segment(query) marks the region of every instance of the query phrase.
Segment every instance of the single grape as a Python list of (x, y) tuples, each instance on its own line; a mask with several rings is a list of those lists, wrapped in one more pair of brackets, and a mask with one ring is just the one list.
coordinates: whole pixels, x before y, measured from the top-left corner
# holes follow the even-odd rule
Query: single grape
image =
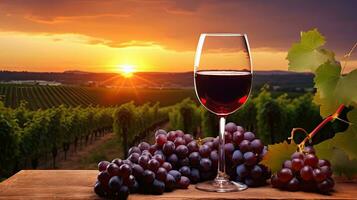
[(164, 134), (160, 134), (156, 136), (155, 140), (158, 147), (162, 147), (167, 141), (166, 133), (164, 136)]
[(169, 132), (168, 132), (167, 136), (167, 140), (172, 141), (173, 142), (176, 138), (177, 136), (175, 131), (171, 131)]
[(190, 165), (193, 166), (198, 166), (201, 158), (200, 154), (197, 152), (192, 152), (189, 156)]
[(175, 144), (171, 141), (167, 141), (163, 146), (162, 151), (163, 149), (164, 154), (168, 156), (172, 154), (173, 152), (174, 154), (175, 148)]
[(167, 191), (171, 191), (175, 188), (176, 184), (176, 180), (175, 180), (174, 176), (170, 175), (172, 174), (167, 174), (165, 182), (166, 189)]
[(251, 132), (245, 132), (244, 135), (244, 140), (253, 141), (255, 138), (255, 134)]
[(165, 168), (161, 167), (157, 170), (156, 175), (156, 179), (160, 180), (161, 181), (165, 181), (166, 179), (167, 174), (167, 170)]
[(295, 152), (291, 155), (291, 159), (295, 159), (295, 158), (299, 159), (304, 160), (304, 156), (305, 157), (303, 153), (299, 152)]
[(219, 145), (219, 138), (217, 137), (215, 138), (214, 138), (212, 142), (213, 142), (213, 147), (214, 149), (218, 149)]
[(202, 171), (209, 171), (211, 169), (212, 165), (212, 163), (210, 159), (206, 158), (202, 158), (200, 161), (200, 167)]
[(154, 153), (154, 155), (159, 155), (157, 154), (161, 155), (165, 155), (163, 151), (160, 149), (156, 150)]
[(120, 175), (119, 174), (119, 168), (116, 164), (112, 163), (111, 162), (108, 166), (107, 164), (107, 171), (111, 177), (114, 176)]
[(193, 136), (189, 134), (185, 134), (183, 137), (184, 141), (185, 139), (186, 144), (189, 144), (192, 140), (193, 142)]
[(255, 165), (251, 170), (251, 176), (253, 179), (257, 179), (261, 178), (263, 174), (263, 170), (262, 169), (259, 165)]
[(231, 143), (227, 143), (224, 145), (225, 155), (228, 160), (231, 160), (233, 152), (234, 152), (235, 148), (233, 144)]
[(225, 139), (225, 143), (228, 143), (232, 142), (232, 133), (226, 131), (224, 134)]
[(250, 142), (248, 140), (244, 140), (239, 144), (239, 148), (242, 153), (249, 152), (251, 149)]
[(184, 176), (189, 177), (191, 173), (191, 171), (189, 167), (188, 166), (184, 166), (180, 168), (179, 171), (183, 177)]
[(257, 159), (254, 153), (252, 152), (247, 152), (243, 154), (243, 157), (245, 161), (244, 162), (245, 165), (250, 166), (255, 165), (257, 163)]
[(193, 152), (198, 152), (199, 150), (199, 148), (196, 141), (191, 141), (191, 142), (187, 144), (187, 147), (190, 153)]
[(326, 166), (331, 167), (331, 163), (327, 160), (323, 159), (320, 159), (318, 163), (318, 166), (321, 167)]
[(282, 168), (287, 168), (292, 169), (292, 164), (291, 160), (285, 160), (282, 166)]
[(114, 176), (112, 177), (111, 177), (108, 183), (108, 185), (111, 191), (116, 192), (118, 192), (119, 191), (121, 186), (122, 186), (123, 182), (122, 178), (118, 176)]
[(210, 154), (211, 149), (206, 145), (203, 145), (199, 147), (199, 152), (201, 157), (207, 158)]
[(99, 173), (97, 177), (97, 179), (101, 184), (103, 186), (107, 186), (109, 181), (111, 177), (107, 171), (103, 171), (99, 172)]
[(173, 167), (177, 166), (179, 160), (176, 154), (172, 154), (167, 158), (167, 162), (169, 162)]
[(124, 178), (123, 182), (124, 184), (125, 185), (129, 187), (130, 189), (130, 187), (134, 186), (134, 185), (136, 181), (134, 176), (133, 175), (129, 175), (131, 176)]
[(230, 122), (226, 124), (225, 127), (225, 131), (232, 133), (236, 131), (237, 131), (237, 127), (235, 123), (231, 122)]
[(148, 163), (150, 159), (149, 156), (145, 155), (143, 155), (139, 157), (138, 160), (138, 164), (141, 165), (145, 170), (148, 166)]
[(237, 131), (239, 131), (243, 133), (245, 132), (244, 128), (240, 126), (235, 127), (237, 128)]
[(140, 155), (139, 154), (134, 152), (135, 153), (133, 153), (128, 157), (128, 161), (129, 160), (133, 163), (138, 163), (138, 162)]
[(132, 174), (137, 178), (138, 178), (142, 177), (144, 170), (144, 168), (138, 164), (134, 164), (134, 166), (132, 168)]
[(123, 164), (128, 164), (126, 165), (132, 166), (133, 164), (131, 161), (126, 159), (127, 160), (123, 160)]
[(283, 188), (284, 184), (280, 181), (277, 175), (273, 175), (271, 178), (271, 183), (274, 188)]
[(290, 191), (298, 191), (300, 187), (300, 183), (298, 179), (294, 177), (288, 182), (287, 187), (287, 189)]
[(318, 163), (318, 158), (313, 154), (308, 154), (305, 156), (304, 163), (306, 165), (308, 165), (314, 168), (317, 167)]
[(132, 172), (131, 166), (127, 164), (124, 164), (120, 166), (119, 169), (119, 175), (125, 178), (126, 177), (128, 177)]
[(129, 188), (126, 186), (122, 186), (119, 191), (118, 194), (119, 199), (127, 199), (129, 195)]
[(138, 153), (140, 156), (141, 152), (141, 151), (139, 147), (135, 146), (131, 147), (128, 151), (128, 155), (131, 155), (133, 153)]
[(104, 188), (99, 181), (97, 181), (94, 187), (94, 191), (97, 195), (101, 197), (105, 197), (106, 193)]
[(286, 168), (284, 168), (280, 170), (277, 175), (278, 175), (279, 180), (283, 183), (287, 183), (293, 178), (293, 174), (291, 170), (292, 169)]
[(154, 172), (156, 172), (160, 166), (160, 162), (155, 159), (150, 159), (148, 163), (148, 169), (149, 169)]
[(213, 150), (212, 152), (211, 150), (210, 156), (211, 157), (209, 157), (212, 162), (212, 166), (215, 168), (217, 168), (218, 164), (219, 156), (217, 150)]
[(300, 173), (301, 178), (305, 181), (308, 181), (312, 179), (313, 177), (313, 169), (309, 166), (305, 165), (305, 166), (301, 168)]
[(161, 166), (165, 161), (165, 156), (162, 154), (155, 154), (152, 158), (157, 160), (160, 164)]
[(159, 148), (157, 144), (152, 144), (154, 145), (151, 145), (148, 151), (151, 152), (149, 153), (153, 155), (158, 149)]
[(108, 168), (106, 167), (111, 163), (107, 161), (102, 161), (98, 163), (98, 171), (104, 171)]
[(244, 133), (239, 131), (235, 131), (237, 132), (234, 132), (232, 138), (232, 142), (236, 145), (238, 145), (243, 141), (244, 137)]
[(143, 174), (143, 179), (142, 179), (146, 184), (150, 184), (154, 181), (155, 177), (155, 173), (149, 170), (145, 170)]
[(190, 179), (185, 176), (181, 176), (180, 180), (179, 180), (178, 184), (177, 184), (180, 189), (187, 189), (190, 183)]
[(214, 149), (214, 145), (212, 141), (207, 141), (209, 142), (203, 143), (208, 146), (211, 150)]
[(317, 184), (317, 187), (319, 191), (323, 193), (327, 193), (331, 191), (334, 186), (334, 181), (331, 179), (327, 179)]
[(134, 184), (130, 187), (129, 188), (131, 194), (136, 193), (139, 191), (139, 187), (140, 187), (139, 183), (135, 180)]
[(124, 161), (118, 158), (115, 159), (114, 160), (113, 158), (112, 163), (114, 163), (119, 167), (123, 164), (125, 164), (122, 162)]
[(325, 174), (327, 178), (328, 178), (332, 176), (332, 171), (330, 167), (326, 165), (322, 166), (321, 165), (320, 170), (323, 171), (321, 172)]
[(179, 165), (180, 166), (182, 166), (180, 167), (185, 166), (189, 166), (190, 162), (188, 157), (184, 157), (186, 158), (179, 159), (179, 163), (178, 161)]
[(291, 160), (291, 169), (294, 171), (300, 171), (301, 169), (304, 165), (304, 161), (298, 158), (295, 158)]
[(236, 173), (239, 177), (243, 178), (249, 175), (249, 171), (245, 165), (243, 164), (239, 165), (236, 167)]
[(150, 149), (150, 144), (149, 144), (146, 142), (141, 142), (138, 146), (141, 151), (148, 150)]
[(180, 145), (176, 147), (175, 151), (176, 155), (180, 158), (184, 158), (188, 156), (189, 151), (187, 147), (184, 145)]
[(150, 160), (152, 156), (152, 155), (149, 150), (146, 150), (142, 151), (142, 155), (141, 153), (142, 157), (144, 155), (149, 157)]
[(181, 130), (176, 130), (176, 135), (179, 137), (183, 137), (185, 133)]
[(172, 170), (172, 165), (168, 162), (164, 162), (161, 167), (165, 168), (167, 172), (171, 170)]
[(306, 146), (303, 150), (304, 153), (311, 154), (315, 154), (316, 153), (315, 149), (311, 146)]
[(176, 182), (178, 182), (179, 181), (181, 177), (181, 173), (179, 171), (175, 170), (172, 170), (167, 173), (174, 177)]
[(166, 131), (162, 129), (159, 129), (155, 131), (155, 138), (159, 135), (161, 134), (166, 136), (167, 134), (167, 132)]
[(156, 179), (153, 182), (152, 186), (152, 190), (153, 194), (158, 195), (164, 194), (163, 193), (165, 189), (165, 185), (164, 182), (160, 181)]
[(253, 139), (255, 140), (251, 141), (250, 145), (253, 152), (258, 154), (261, 153), (264, 147), (264, 146), (260, 139)]
[(186, 141), (181, 137), (177, 137), (174, 142), (175, 146), (178, 147), (180, 145), (185, 145), (186, 143)]
[(195, 168), (191, 168), (190, 172), (191, 170), (190, 176), (189, 176), (191, 181), (193, 182), (191, 183), (198, 183), (200, 180), (200, 174), (199, 170)]
[(317, 168), (313, 170), (313, 177), (316, 182), (320, 182), (326, 179), (327, 177), (328, 176), (324, 173), (318, 168)]
[(243, 155), (240, 150), (235, 150), (232, 156), (232, 161), (234, 165), (237, 165), (243, 163), (244, 159), (243, 161)]

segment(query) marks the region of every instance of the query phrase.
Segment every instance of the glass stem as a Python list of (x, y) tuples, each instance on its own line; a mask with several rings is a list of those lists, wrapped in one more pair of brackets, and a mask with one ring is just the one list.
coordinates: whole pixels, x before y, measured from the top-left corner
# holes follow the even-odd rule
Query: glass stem
[(218, 181), (220, 181), (227, 180), (227, 176), (225, 172), (225, 152), (224, 148), (225, 144), (225, 135), (224, 137), (225, 132), (226, 116), (219, 116), (219, 147), (218, 152), (219, 156), (218, 163), (218, 171), (217, 176), (215, 180)]

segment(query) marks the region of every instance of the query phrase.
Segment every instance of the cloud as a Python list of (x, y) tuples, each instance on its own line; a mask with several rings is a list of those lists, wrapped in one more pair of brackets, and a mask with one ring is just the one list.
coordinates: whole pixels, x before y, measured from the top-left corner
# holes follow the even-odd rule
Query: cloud
[(283, 0), (273, 0), (269, 1), (257, 0), (242, 1), (226, 0), (147, 0), (143, 1), (137, 0), (109, 0), (105, 1), (87, 0), (63, 0), (59, 1), (37, 0), (2, 0), (0, 4), (0, 30), (11, 31), (58, 34), (72, 33), (86, 35), (97, 39), (88, 43), (93, 44), (99, 43), (113, 47), (124, 47), (130, 45), (159, 45), (175, 51), (190, 51), (195, 50), (199, 34), (203, 32), (247, 32), (252, 48), (269, 48), (285, 52), (293, 42), (297, 41), (301, 30), (306, 30), (316, 27), (327, 36), (328, 46), (341, 54), (350, 48), (357, 39), (356, 33), (357, 19), (355, 12), (357, 1), (349, 0), (342, 1), (336, 0), (325, 0), (305, 1), (293, 0), (289, 1)]

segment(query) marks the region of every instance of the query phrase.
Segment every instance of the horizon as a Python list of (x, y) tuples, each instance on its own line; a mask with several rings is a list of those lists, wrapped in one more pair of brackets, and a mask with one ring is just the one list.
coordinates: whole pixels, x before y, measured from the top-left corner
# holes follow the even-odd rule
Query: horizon
[[(253, 63), (253, 69), (260, 71), (287, 70), (288, 63), (286, 59), (287, 52), (293, 43), (298, 41), (300, 31), (306, 31), (312, 28), (316, 28), (327, 37), (327, 48), (333, 50), (339, 60), (348, 52), (357, 40), (354, 29), (357, 25), (357, 16), (353, 14), (357, 1), (347, 0), (342, 2), (335, 0), (319, 0), (306, 2), (275, 0), (263, 3), (259, 0), (243, 1), (218, 1), (214, 0), (204, 1), (177, 0), (173, 1), (165, 0), (138, 1), (134, 0), (112, 1), (114, 0), (84, 2), (71, 0), (59, 1), (27, 0), (5, 0), (0, 2), (0, 46), (0, 70), (21, 71), (50, 71), (57, 72), (73, 70), (96, 72), (120, 72), (124, 66), (130, 66), (133, 71), (148, 71), (181, 72), (193, 70), (193, 64), (196, 47), (200, 32), (222, 32), (247, 33), (251, 48)], [(350, 60), (346, 72), (353, 70), (357, 67), (357, 57), (355, 53)], [(229, 61), (225, 60), (223, 65), (229, 65)], [(212, 54), (213, 62), (217, 59)]]

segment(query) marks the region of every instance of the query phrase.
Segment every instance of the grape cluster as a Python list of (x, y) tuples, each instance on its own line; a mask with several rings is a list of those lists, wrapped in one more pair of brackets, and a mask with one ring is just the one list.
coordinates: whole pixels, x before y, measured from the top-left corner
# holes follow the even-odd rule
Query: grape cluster
[(267, 146), (265, 146), (260, 139), (256, 138), (255, 134), (251, 132), (247, 131), (245, 132), (241, 126), (237, 126), (232, 122), (226, 124), (225, 131), (225, 139), (226, 143), (225, 145), (226, 167), (227, 173), (230, 177), (231, 180), (244, 183), (250, 187), (256, 187), (261, 186), (266, 184), (266, 180), (270, 178), (271, 174), (270, 170), (265, 166), (259, 163), (267, 152)]
[[(180, 130), (166, 132), (165, 130), (160, 129), (155, 132), (155, 144), (150, 144), (142, 141), (139, 145), (130, 147), (127, 160), (115, 159), (111, 162), (103, 161), (98, 164), (99, 174), (94, 189), (97, 194), (102, 197), (117, 197), (120, 199), (126, 199), (129, 193), (160, 194), (166, 191), (171, 191), (175, 189), (187, 189), (190, 183), (196, 183), (208, 180), (212, 180), (216, 177), (219, 157), (218, 154), (219, 138), (207, 138), (196, 141), (191, 134), (186, 134)], [(224, 147), (226, 157), (227, 171), (231, 179), (237, 181), (246, 183), (249, 186), (257, 186), (265, 184), (271, 173), (265, 166), (258, 164), (268, 149), (262, 143), (253, 133), (244, 131), (242, 127), (237, 126), (233, 123), (227, 123), (225, 137), (226, 143)]]
[(315, 155), (315, 151), (313, 147), (305, 147), (303, 152), (296, 152), (291, 155), (291, 159), (284, 162), (280, 171), (276, 174), (271, 177), (271, 183), (273, 187), (285, 190), (294, 191), (302, 190), (305, 191), (313, 192), (317, 191), (323, 193), (329, 193), (333, 189), (334, 185), (334, 181), (332, 178), (332, 173), (331, 166), (330, 162), (326, 160), (320, 159)]

